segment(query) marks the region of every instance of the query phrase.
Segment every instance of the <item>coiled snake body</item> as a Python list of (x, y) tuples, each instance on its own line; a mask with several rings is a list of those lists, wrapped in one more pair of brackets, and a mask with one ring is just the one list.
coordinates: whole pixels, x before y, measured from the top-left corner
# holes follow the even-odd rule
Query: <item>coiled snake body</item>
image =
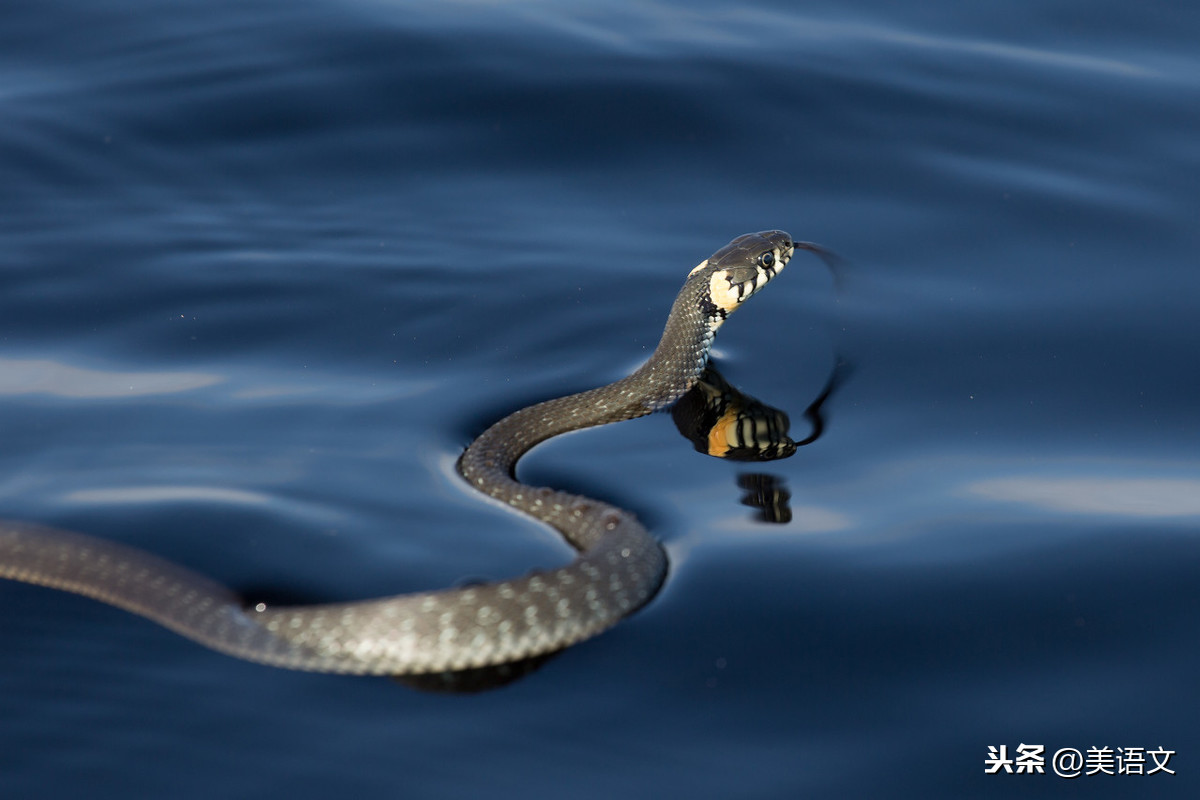
[(85, 535), (14, 522), (0, 522), (0, 577), (79, 593), (143, 616), (215, 650), (252, 661), (291, 669), (360, 674), (414, 674), (473, 669), (550, 653), (601, 632), (646, 603), (657, 591), (667, 571), (663, 549), (630, 512), (592, 499), (520, 483), (513, 475), (517, 459), (540, 442), (565, 432), (639, 417), (671, 405), (693, 385), (705, 365), (714, 335), (726, 317), (782, 270), (796, 248), (817, 249), (778, 230), (740, 236), (692, 270), (674, 303), (661, 340), (649, 360), (631, 375), (603, 387), (525, 407), (494, 424), (470, 444), (459, 461), (459, 472), (473, 487), (555, 528), (579, 553), (574, 561), (561, 568), (495, 583), (357, 602), (289, 607), (246, 606), (235, 593), (203, 576), (142, 551)]

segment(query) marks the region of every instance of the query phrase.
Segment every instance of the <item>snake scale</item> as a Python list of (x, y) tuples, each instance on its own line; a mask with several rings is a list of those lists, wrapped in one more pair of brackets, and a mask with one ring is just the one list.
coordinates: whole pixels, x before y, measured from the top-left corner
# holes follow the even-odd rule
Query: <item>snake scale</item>
[(549, 653), (600, 633), (643, 605), (658, 591), (668, 569), (665, 551), (630, 512), (596, 500), (518, 482), (514, 472), (517, 461), (537, 444), (565, 432), (636, 418), (673, 405), (696, 381), (706, 363), (715, 333), (729, 315), (780, 272), (797, 249), (821, 250), (778, 230), (742, 235), (693, 268), (676, 298), (659, 344), (647, 362), (630, 375), (602, 387), (525, 407), (498, 421), (467, 446), (458, 463), (459, 472), (472, 487), (556, 529), (579, 553), (564, 567), (499, 582), (356, 602), (286, 607), (247, 606), (236, 593), (206, 577), (145, 552), (107, 540), (20, 522), (0, 522), (0, 577), (77, 593), (138, 614), (212, 649), (247, 660), (290, 669), (356, 674), (414, 675), (488, 667)]

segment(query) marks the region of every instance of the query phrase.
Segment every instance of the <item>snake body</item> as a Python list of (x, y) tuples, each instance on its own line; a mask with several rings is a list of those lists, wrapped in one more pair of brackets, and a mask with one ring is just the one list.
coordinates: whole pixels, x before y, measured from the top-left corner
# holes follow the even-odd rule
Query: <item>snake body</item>
[(658, 543), (630, 512), (590, 498), (520, 483), (513, 472), (520, 457), (541, 442), (565, 432), (636, 418), (670, 406), (694, 384), (706, 364), (713, 337), (726, 318), (784, 268), (796, 248), (815, 249), (779, 230), (742, 235), (691, 270), (674, 303), (659, 344), (647, 362), (630, 375), (609, 385), (525, 407), (496, 422), (466, 448), (457, 467), (472, 487), (554, 528), (579, 552), (574, 561), (560, 568), (494, 583), (356, 602), (288, 607), (246, 606), (238, 595), (213, 580), (140, 550), (90, 536), (17, 522), (0, 522), (0, 577), (82, 594), (140, 615), (212, 649), (247, 660), (289, 669), (358, 674), (418, 674), (475, 669), (550, 653), (601, 632), (646, 603), (656, 593), (666, 574), (667, 557)]

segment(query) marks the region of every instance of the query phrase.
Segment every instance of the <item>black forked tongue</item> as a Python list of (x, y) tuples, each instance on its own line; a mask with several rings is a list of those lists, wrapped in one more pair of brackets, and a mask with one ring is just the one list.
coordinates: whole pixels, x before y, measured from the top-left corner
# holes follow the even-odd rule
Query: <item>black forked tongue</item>
[(835, 288), (839, 293), (844, 285), (845, 271), (849, 264), (846, 260), (827, 248), (810, 242), (793, 242), (793, 247), (798, 250), (805, 250), (813, 253), (819, 257), (829, 270), (834, 282)]

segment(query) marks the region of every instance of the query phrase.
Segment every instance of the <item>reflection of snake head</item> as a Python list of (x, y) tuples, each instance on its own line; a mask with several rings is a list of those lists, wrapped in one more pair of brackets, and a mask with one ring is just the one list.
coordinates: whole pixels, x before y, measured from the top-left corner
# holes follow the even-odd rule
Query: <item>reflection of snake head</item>
[(741, 235), (693, 269), (688, 278), (689, 283), (695, 282), (703, 287), (702, 300), (706, 312), (716, 319), (718, 325), (747, 299), (762, 288), (784, 268), (794, 252), (795, 244), (788, 233), (776, 230)]

